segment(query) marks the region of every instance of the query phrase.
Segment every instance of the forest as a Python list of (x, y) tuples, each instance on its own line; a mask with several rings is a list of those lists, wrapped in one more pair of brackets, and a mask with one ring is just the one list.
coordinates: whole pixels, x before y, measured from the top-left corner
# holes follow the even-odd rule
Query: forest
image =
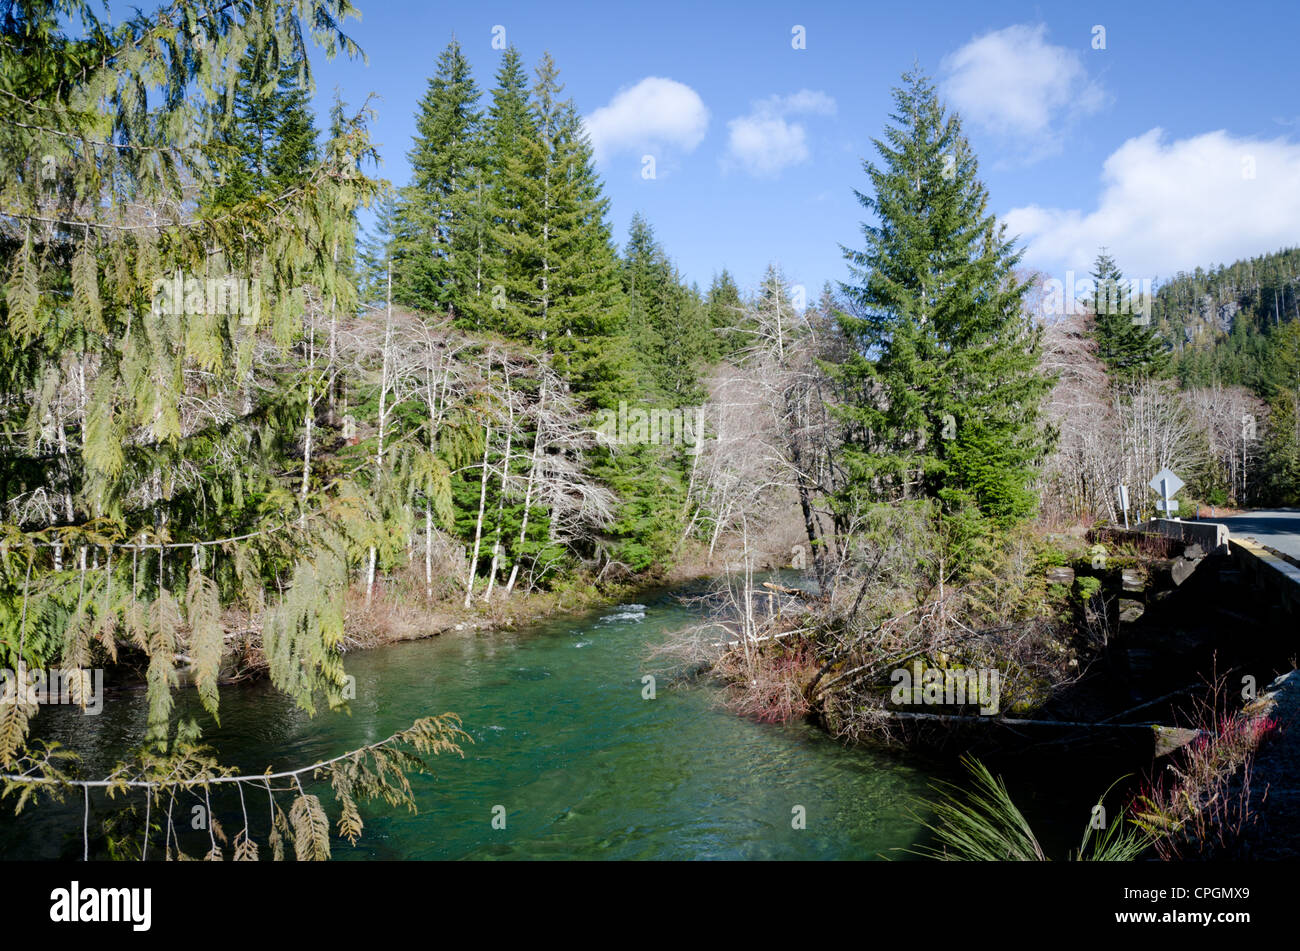
[[(324, 122), (310, 108), (312, 56), (360, 53), (346, 31), (349, 0), (284, 0), (263, 4), (182, 0), (108, 24), (83, 4), (30, 0), (4, 5), (0, 25), (0, 533), (0, 668), (56, 672), (83, 703), (93, 669), (146, 685), (148, 740), (100, 781), (143, 796), (110, 848), (118, 858), (182, 852), (169, 804), (217, 785), (253, 782), (218, 762), (174, 697), (192, 689), (218, 724), (229, 685), (264, 677), (308, 712), (350, 702), (347, 654), (433, 624), (557, 609), (673, 577), (718, 576), (717, 608), (744, 647), (715, 658), (740, 713), (770, 720), (816, 714), (845, 740), (879, 737), (866, 683), (900, 659), (1003, 668), (1003, 708), (1032, 711), (1086, 653), (1041, 578), (1060, 531), (1119, 522), (1115, 485), (1138, 485), (1166, 465), (1185, 475), (1187, 506), (1300, 505), (1300, 250), (1286, 249), (1162, 282), (1145, 323), (1101, 292), (1070, 317), (1045, 314), (1039, 275), (994, 213), (963, 125), (919, 68), (905, 74), (858, 182), (864, 225), (839, 282), (805, 303), (775, 261), (755, 288), (740, 287), (723, 260), (707, 289), (688, 283), (644, 216), (617, 236), (584, 123), (549, 53), (529, 67), (515, 48), (475, 64), (453, 38), (437, 57), (418, 108), (407, 183), (382, 180), (368, 128), (374, 104), (336, 102)], [(361, 835), (360, 801), (412, 802), (404, 774), (466, 743), (459, 718), (446, 712), (326, 765), (337, 818), (297, 778), (319, 763), (278, 776), (269, 823), (201, 844), (206, 856), (328, 858), (331, 838)], [(40, 693), (25, 687), (0, 709), (2, 790), (16, 802), (90, 791), (61, 750), (38, 739)], [(764, 570), (805, 567), (821, 599), (779, 652), (756, 646), (790, 626), (755, 609)], [(1099, 248), (1093, 275), (1102, 287), (1123, 284), (1122, 265)], [(700, 648), (699, 637), (674, 646), (677, 662)]]

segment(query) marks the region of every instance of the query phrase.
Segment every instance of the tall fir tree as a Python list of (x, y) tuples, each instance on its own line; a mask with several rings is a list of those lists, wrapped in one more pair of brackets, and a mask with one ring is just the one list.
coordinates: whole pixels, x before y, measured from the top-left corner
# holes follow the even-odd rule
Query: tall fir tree
[(507, 249), (518, 261), (519, 284), (511, 289), (518, 315), (518, 335), (545, 341), (552, 329), (550, 311), (555, 295), (552, 285), (560, 220), (558, 192), (563, 171), (559, 154), (559, 119), (562, 107), (559, 97), (563, 89), (554, 62), (547, 52), (536, 70), (537, 80), (530, 91), (529, 113), (532, 123), (531, 133), (523, 142), (518, 216), (518, 227), (510, 238)]
[(415, 138), (408, 156), (412, 170), (411, 183), (401, 190), (396, 210), (393, 258), (395, 300), (413, 307), (459, 316), (465, 300), (482, 292), (479, 257), (484, 215), (480, 186), (482, 160), (480, 93), (459, 43), (454, 38), (439, 57), (437, 68), (418, 107)]
[(211, 205), (227, 208), (261, 195), (275, 195), (297, 185), (318, 156), (315, 126), (304, 77), (296, 64), (282, 63), (274, 67), (247, 50), (241, 58), (229, 110), (225, 100), (212, 104), (214, 132), (209, 150), (216, 179), (207, 199)]
[(747, 345), (750, 337), (744, 330), (747, 319), (737, 284), (726, 268), (714, 276), (704, 300), (711, 343), (709, 349), (711, 359), (719, 359)]
[(555, 356), (556, 367), (577, 391), (603, 406), (616, 405), (618, 394), (628, 389), (633, 356), (621, 332), (626, 317), (617, 259), (607, 220), (608, 202), (595, 169), (591, 147), (572, 101), (560, 99), (563, 89), (557, 69), (548, 52), (539, 64), (531, 101), (532, 135), (525, 139), (520, 226), (510, 242), (509, 252), (518, 255), (521, 279), (514, 302), (522, 335), (538, 340)]
[(1130, 287), (1114, 259), (1102, 247), (1096, 257), (1091, 275), (1095, 282), (1092, 304), (1093, 318), (1092, 334), (1098, 345), (1098, 356), (1114, 379), (1125, 381), (1159, 375), (1168, 364), (1167, 352), (1150, 324), (1150, 314), (1141, 311), (1142, 303), (1133, 301)]
[(359, 242), (357, 270), (359, 295), (362, 302), (368, 304), (378, 304), (383, 302), (386, 294), (388, 270), (394, 248), (397, 213), (397, 195), (390, 183), (384, 182), (382, 191), (375, 202), (373, 222)]
[(1036, 504), (1030, 485), (1050, 440), (1039, 420), (1039, 403), (1051, 384), (1037, 369), (1041, 335), (1021, 306), (1026, 286), (1013, 272), (1020, 256), (988, 208), (988, 193), (977, 177), (977, 164), (956, 116), (946, 112), (929, 80), (915, 68), (894, 93), (896, 108), (883, 139), (874, 142), (882, 163), (863, 162), (872, 187), (871, 194), (855, 193), (875, 221), (863, 224), (865, 248), (844, 250), (856, 282), (841, 285), (853, 311), (840, 316), (840, 326), (852, 346), (844, 361), (828, 366), (848, 396), (839, 411), (853, 433), (843, 453), (850, 480), (840, 506), (919, 498), (938, 499), (948, 513), (971, 512), (1005, 522), (1030, 515)]
[(504, 51), (491, 95), (492, 101), (483, 122), (485, 222), (483, 294), (473, 300), (473, 325), (518, 337), (526, 334), (526, 315), (521, 303), (527, 296), (527, 274), (522, 246), (518, 238), (522, 230), (528, 189), (527, 144), (536, 134), (529, 98), (527, 75), (517, 49), (512, 46)]
[(641, 354), (649, 377), (645, 384), (647, 391), (676, 405), (695, 404), (704, 395), (699, 383), (699, 370), (711, 357), (711, 343), (704, 306), (697, 293), (687, 287), (643, 215), (634, 214), (622, 261), (623, 288), (629, 305), (625, 335), (637, 352)]

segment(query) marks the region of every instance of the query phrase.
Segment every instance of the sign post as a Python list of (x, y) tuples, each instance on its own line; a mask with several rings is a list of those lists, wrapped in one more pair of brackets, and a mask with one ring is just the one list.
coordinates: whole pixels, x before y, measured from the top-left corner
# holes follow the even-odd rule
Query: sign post
[(1186, 484), (1167, 467), (1161, 470), (1149, 483), (1150, 487), (1161, 494), (1161, 501), (1157, 506), (1169, 519), (1178, 509), (1178, 502), (1170, 498)]

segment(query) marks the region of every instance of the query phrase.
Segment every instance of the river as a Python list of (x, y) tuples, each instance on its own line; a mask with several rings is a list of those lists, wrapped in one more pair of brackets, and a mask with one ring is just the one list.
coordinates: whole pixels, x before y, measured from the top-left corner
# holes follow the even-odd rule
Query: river
[[(848, 750), (811, 725), (769, 725), (740, 719), (719, 706), (716, 687), (658, 685), (655, 700), (642, 699), (645, 651), (671, 631), (698, 620), (697, 611), (666, 590), (583, 615), (549, 619), (517, 631), (459, 632), (348, 655), (345, 667), (357, 680), (350, 713), (323, 711), (309, 718), (264, 683), (222, 690), (219, 726), (204, 731), (225, 762), (254, 773), (304, 765), (383, 738), (429, 713), (457, 712), (474, 743), (465, 745), (465, 758), (435, 757), (433, 774), (412, 776), (418, 815), (373, 802), (362, 806), (365, 832), (355, 846), (334, 839), (335, 859), (898, 859), (926, 835), (913, 814), (935, 778), (954, 779), (954, 774), (920, 758), (874, 750)], [(60, 741), (83, 756), (83, 775), (99, 775), (144, 734), (143, 692), (111, 694), (100, 716), (86, 716), (67, 708), (45, 708), (34, 722), (34, 735)], [(31, 806), (16, 820), (8, 806), (0, 816), (0, 858), (81, 858), (81, 797), (74, 803)], [(504, 806), (506, 828), (492, 827), (495, 806)], [(321, 797), (333, 820), (338, 810), (324, 788)], [(793, 828), (798, 806), (806, 816), (806, 828)]]

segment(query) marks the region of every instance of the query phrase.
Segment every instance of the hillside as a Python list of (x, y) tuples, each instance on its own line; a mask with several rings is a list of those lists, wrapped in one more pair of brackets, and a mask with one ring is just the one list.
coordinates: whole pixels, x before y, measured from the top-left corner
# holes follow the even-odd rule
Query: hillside
[(1156, 327), (1174, 349), (1177, 375), (1184, 386), (1244, 385), (1262, 395), (1269, 381), (1268, 359), (1271, 335), (1287, 321), (1300, 319), (1300, 248), (1290, 248), (1227, 264), (1180, 274), (1160, 284), (1154, 298), (1153, 317)]

